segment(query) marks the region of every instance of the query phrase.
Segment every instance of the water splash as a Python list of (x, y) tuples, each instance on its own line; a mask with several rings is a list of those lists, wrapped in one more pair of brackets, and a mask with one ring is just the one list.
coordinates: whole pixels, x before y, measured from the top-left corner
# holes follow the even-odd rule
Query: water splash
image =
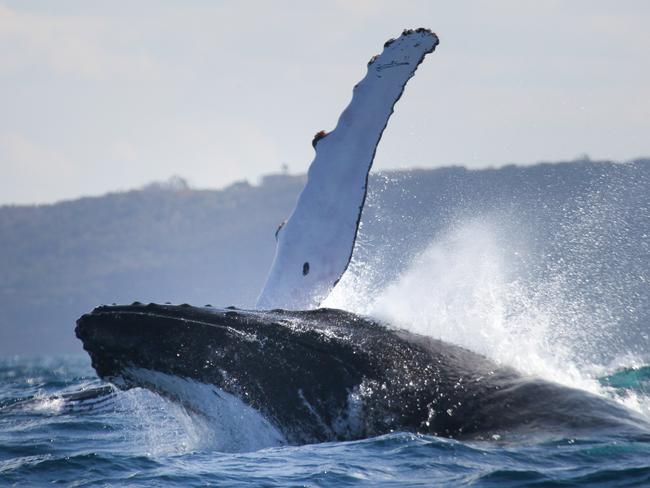
[[(517, 231), (509, 218), (494, 214), (460, 221), (431, 242), (422, 253), (415, 257), (398, 278), (379, 289), (366, 287), (366, 283), (372, 282), (378, 270), (356, 262), (325, 304), (371, 316), (393, 326), (459, 345), (484, 355), (500, 363), (512, 366), (521, 372), (614, 398), (637, 411), (647, 412), (650, 401), (638, 392), (615, 392), (599, 383), (597, 377), (612, 367), (612, 363), (605, 364), (595, 361), (606, 338), (617, 334), (619, 324), (615, 319), (621, 293), (611, 293), (611, 302), (603, 300), (607, 286), (620, 286), (620, 283), (599, 283), (598, 295), (589, 287), (575, 285), (585, 274), (579, 267), (587, 265), (588, 259), (569, 259), (559, 262), (532, 258), (529, 237)], [(640, 358), (629, 355), (623, 361), (629, 365)], [(579, 251), (575, 241), (568, 241), (575, 253)], [(596, 306), (593, 302), (595, 295), (601, 299)], [(594, 251), (589, 247), (590, 256), (594, 259)]]
[[(526, 287), (516, 276), (508, 258), (517, 255), (510, 246), (504, 246), (495, 222), (474, 220), (457, 226), (434, 241), (424, 252), (417, 256), (399, 277), (374, 296), (363, 290), (364, 272), (343, 283), (327, 304), (369, 315), (394, 326), (460, 345), (489, 357), (500, 363), (509, 364), (527, 373), (558, 376), (551, 370), (561, 371), (562, 381), (575, 382), (575, 371), (566, 371), (566, 360), (571, 354), (559, 340), (552, 341), (553, 316), (546, 307), (541, 305), (535, 291)], [(549, 355), (544, 353), (552, 349), (552, 362), (557, 368), (549, 369)]]
[(203, 422), (201, 418), (193, 415), (180, 405), (164, 398), (148, 390), (138, 388), (125, 391), (120, 391), (113, 402), (115, 415), (125, 415), (125, 419), (122, 431), (125, 438), (125, 445), (134, 446), (139, 455), (154, 456), (182, 454), (210, 447), (211, 437), (205, 434), (211, 432), (210, 426)]
[(246, 452), (286, 444), (282, 435), (258, 412), (236, 397), (213, 386), (158, 372), (140, 369), (131, 369), (130, 374), (139, 378), (139, 382), (150, 385), (152, 389), (165, 392), (173, 398), (183, 399), (182, 403), (162, 397), (148, 390), (138, 388), (122, 392), (119, 401), (119, 407), (136, 419), (133, 435), (139, 439), (131, 444), (146, 446), (146, 455), (174, 454), (209, 449), (224, 452)]

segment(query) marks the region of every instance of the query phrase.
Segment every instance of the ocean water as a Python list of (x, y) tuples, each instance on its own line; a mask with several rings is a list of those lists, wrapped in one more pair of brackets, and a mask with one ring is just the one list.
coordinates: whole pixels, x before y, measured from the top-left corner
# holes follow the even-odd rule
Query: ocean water
[[(539, 440), (527, 438), (507, 442), (463, 442), (442, 438), (398, 432), (365, 440), (301, 446), (281, 445), (256, 449), (254, 434), (250, 433), (245, 452), (236, 434), (146, 390), (119, 391), (111, 389), (94, 398), (85, 399), (65, 398), (66, 393), (92, 390), (102, 386), (84, 355), (39, 359), (11, 358), (0, 361), (0, 486), (41, 486), (53, 484), (68, 486), (419, 486), (643, 486), (650, 483), (650, 441), (639, 438), (625, 438), (595, 432), (584, 436)], [(650, 375), (647, 367), (623, 370), (603, 378), (602, 382), (643, 395), (650, 387)], [(221, 422), (231, 422), (235, 419), (222, 418)]]

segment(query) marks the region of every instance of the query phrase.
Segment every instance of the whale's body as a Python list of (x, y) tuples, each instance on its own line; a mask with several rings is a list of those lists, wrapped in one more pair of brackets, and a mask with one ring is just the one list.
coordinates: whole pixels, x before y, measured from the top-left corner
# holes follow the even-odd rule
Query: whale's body
[(614, 403), (587, 393), (518, 374), (466, 349), (427, 337), (388, 328), (371, 320), (341, 310), (323, 309), (302, 312), (245, 310), (138, 304), (127, 306), (100, 307), (79, 319), (76, 331), (100, 376), (124, 388), (143, 386), (190, 405), (192, 398), (182, 398), (165, 383), (157, 384), (141, 371), (157, 372), (210, 385), (238, 398), (259, 412), (293, 444), (362, 438), (397, 431), (409, 431), (459, 438), (483, 439), (522, 433), (554, 434), (595, 428), (635, 428), (643, 424), (630, 412)]

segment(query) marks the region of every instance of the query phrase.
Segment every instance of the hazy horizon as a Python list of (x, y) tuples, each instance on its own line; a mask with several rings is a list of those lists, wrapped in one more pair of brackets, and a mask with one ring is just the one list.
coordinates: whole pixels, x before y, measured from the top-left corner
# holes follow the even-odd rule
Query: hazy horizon
[(99, 3), (71, 0), (47, 4), (34, 1), (0, 0), (0, 101), (4, 109), (0, 122), (0, 204), (47, 203), (131, 189), (179, 175), (196, 188), (222, 188), (241, 179), (254, 183), (263, 175), (280, 172), (284, 164), (292, 174), (305, 173), (313, 157), (310, 137), (320, 129), (331, 129), (350, 98), (352, 86), (364, 76), (366, 61), (405, 27), (428, 26), (438, 34), (442, 43), (418, 71), (398, 105), (377, 152), (374, 170), (436, 167), (458, 165), (474, 168), (573, 160), (586, 153), (594, 160), (626, 161), (649, 155), (650, 99), (647, 95), (650, 4), (638, 0), (615, 4), (603, 1), (543, 2), (505, 0), (497, 2), (469, 1), (453, 3), (415, 1), (399, 6), (387, 1), (252, 4), (216, 3), (199, 0), (184, 2)]
[[(307, 171), (295, 172), (289, 172), (281, 168), (274, 171), (257, 175), (253, 178), (243, 178), (226, 182), (219, 186), (204, 186), (192, 181), (180, 174), (173, 174), (165, 178), (153, 179), (137, 185), (127, 187), (111, 188), (95, 193), (81, 194), (49, 201), (38, 202), (6, 203), (0, 202), (0, 207), (54, 205), (65, 202), (73, 201), (84, 198), (100, 198), (112, 194), (143, 190), (158, 187), (165, 189), (178, 185), (187, 186), (188, 190), (207, 191), (221, 191), (238, 184), (248, 184), (252, 186), (260, 186), (266, 177), (282, 176), (297, 177), (306, 177)], [(623, 161), (613, 161), (595, 158), (585, 153), (569, 160), (563, 161), (540, 161), (521, 163), (514, 162), (472, 167), (461, 163), (435, 166), (438, 168), (461, 168), (469, 170), (480, 170), (487, 169), (498, 170), (507, 166), (524, 167), (537, 166), (541, 164), (548, 164), (555, 165), (585, 161), (595, 163), (608, 163), (623, 164), (650, 159), (650, 156), (643, 156)], [(379, 170), (374, 168), (371, 173), (375, 174), (387, 172), (404, 172), (424, 170), (434, 168), (422, 166), (412, 166), (410, 167), (390, 167)]]

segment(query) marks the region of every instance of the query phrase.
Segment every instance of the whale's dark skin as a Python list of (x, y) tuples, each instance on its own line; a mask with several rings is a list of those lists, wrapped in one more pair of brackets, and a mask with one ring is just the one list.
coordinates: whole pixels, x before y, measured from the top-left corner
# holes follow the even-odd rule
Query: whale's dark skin
[(142, 368), (214, 385), (238, 397), (260, 412), (293, 444), (363, 438), (395, 431), (409, 431), (458, 438), (488, 439), (495, 435), (522, 434), (533, 432), (561, 434), (596, 428), (647, 431), (644, 423), (631, 412), (612, 402), (585, 392), (524, 376), (465, 349), (427, 337), (388, 328), (372, 320), (339, 310), (323, 309), (302, 312), (284, 311), (252, 311), (149, 304), (150, 305), (102, 306), (83, 316), (77, 322), (76, 334), (82, 341), (99, 376), (124, 388), (153, 385), (143, 384), (129, 373), (130, 368)]

